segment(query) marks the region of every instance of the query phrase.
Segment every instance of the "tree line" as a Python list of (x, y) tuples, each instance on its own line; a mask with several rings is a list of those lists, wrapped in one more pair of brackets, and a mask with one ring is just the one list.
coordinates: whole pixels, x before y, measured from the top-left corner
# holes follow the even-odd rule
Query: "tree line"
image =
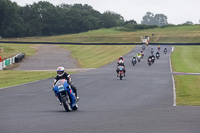
[(121, 26), (124, 22), (124, 18), (119, 14), (109, 11), (102, 13), (93, 9), (92, 7), (86, 4), (84, 5), (80, 4), (76, 4), (72, 5), (62, 4), (58, 6), (55, 6), (49, 2), (45, 2), (41, 1), (37, 3), (33, 3), (32, 5), (27, 5), (22, 7), (17, 5), (18, 4), (9, 0), (0, 0), (0, 36), (5, 37), (14, 37), (37, 36), (46, 36), (63, 34), (67, 34), (76, 33), (103, 28), (109, 28), (117, 26)]
[(5, 38), (16, 37), (41, 36), (46, 36), (68, 34), (77, 33), (104, 28), (119, 27), (118, 30), (124, 30), (128, 31), (157, 28), (159, 26), (168, 25), (167, 18), (164, 14), (158, 14), (154, 15), (153, 13), (148, 12), (143, 18), (142, 24), (137, 24), (137, 22), (133, 20), (125, 21), (121, 15), (111, 11), (106, 11), (103, 13), (98, 12), (100, 11), (95, 10), (90, 6), (86, 4), (85, 5), (79, 4), (70, 5), (66, 4), (63, 4), (55, 6), (49, 2), (41, 1), (37, 3), (32, 3), (34, 4), (24, 6), (20, 6), (16, 3), (9, 0), (0, 0), (0, 36)]

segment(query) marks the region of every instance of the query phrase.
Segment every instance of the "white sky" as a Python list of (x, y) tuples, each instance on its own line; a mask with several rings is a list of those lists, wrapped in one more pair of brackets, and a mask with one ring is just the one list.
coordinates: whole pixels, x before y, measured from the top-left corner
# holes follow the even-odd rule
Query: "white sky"
[(83, 4), (87, 4), (91, 6), (96, 10), (101, 12), (102, 13), (108, 10), (119, 14), (123, 16), (125, 20), (134, 20), (138, 22), (136, 23), (141, 23), (143, 17), (148, 11), (153, 13), (154, 15), (162, 13), (168, 17), (168, 23), (175, 24), (181, 24), (186, 22), (187, 21), (191, 21), (195, 24), (199, 24), (200, 16), (200, 0), (11, 0), (12, 2), (16, 2), (17, 4), (21, 6), (25, 6), (27, 4), (33, 4), (33, 2), (43, 1), (47, 1), (55, 5), (59, 5), (63, 3), (66, 4), (77, 4), (75, 3)]

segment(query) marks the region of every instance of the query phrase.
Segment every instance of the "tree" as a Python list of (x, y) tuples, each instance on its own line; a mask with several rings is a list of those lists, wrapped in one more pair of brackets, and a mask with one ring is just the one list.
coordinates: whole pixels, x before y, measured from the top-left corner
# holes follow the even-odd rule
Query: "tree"
[(188, 25), (193, 25), (193, 22), (191, 21), (187, 21), (183, 24)]
[(116, 26), (120, 26), (124, 24), (124, 20), (122, 16), (116, 13), (109, 11), (107, 11), (102, 14), (101, 19), (102, 27), (107, 28), (115, 27)]
[(168, 24), (167, 20), (167, 16), (166, 16), (163, 14), (158, 14), (154, 15), (153, 13), (149, 12), (148, 11), (144, 17), (143, 18), (143, 22), (142, 20), (141, 24), (148, 25), (156, 25), (160, 26), (167, 25)]
[(127, 24), (132, 25), (136, 25), (138, 23), (134, 20), (128, 20), (130, 21), (125, 21), (124, 25), (129, 25)]
[(10, 0), (1, 0), (0, 3), (0, 32), (0, 36), (5, 37), (20, 37), (24, 35), (24, 32), (25, 30), (23, 26), (23, 20), (19, 14), (18, 15), (19, 10), (19, 6), (14, 2), (13, 4)]
[(155, 21), (154, 25), (163, 26), (164, 25), (168, 25), (167, 18), (168, 17), (163, 14), (156, 14), (154, 17), (154, 23)]
[[(124, 25), (124, 21), (123, 17), (119, 14), (109, 11), (102, 14), (94, 9), (90, 6), (86, 4), (85, 5), (79, 4), (70, 5), (64, 4), (58, 6), (54, 6), (54, 5), (48, 2), (43, 1), (22, 7), (18, 6), (15, 2), (11, 2), (10, 0), (0, 0), (0, 36), (5, 37), (13, 37), (36, 36), (46, 36), (62, 34), (67, 34), (85, 32), (91, 30), (102, 28), (109, 28)], [(131, 23), (133, 22), (128, 22)]]

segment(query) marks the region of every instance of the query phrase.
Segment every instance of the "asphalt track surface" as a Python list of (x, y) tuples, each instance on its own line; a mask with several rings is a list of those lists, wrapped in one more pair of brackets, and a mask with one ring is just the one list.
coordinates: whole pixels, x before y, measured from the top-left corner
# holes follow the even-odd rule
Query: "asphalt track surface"
[[(147, 64), (147, 55), (150, 55), (150, 45), (145, 51), (145, 56), (140, 63), (137, 63), (136, 66), (132, 66), (131, 61), (132, 56), (141, 50), (141, 46), (137, 46), (134, 50), (125, 56), (125, 61), (127, 72), (126, 76), (120, 81), (115, 72), (116, 68), (116, 61), (101, 68), (81, 73), (73, 74), (72, 77), (74, 84), (77, 87), (80, 98), (79, 106), (79, 110), (71, 112), (65, 112), (63, 106), (60, 106), (51, 90), (53, 79), (49, 79), (27, 84), (0, 90), (0, 133), (56, 133), (60, 132), (67, 133), (149, 133), (200, 133), (200, 107), (190, 106), (173, 106), (173, 90), (172, 75), (170, 71), (169, 58), (170, 53), (168, 52), (165, 56), (161, 47), (161, 56), (150, 68)], [(170, 47), (168, 47), (169, 52)]]
[(28, 58), (26, 58), (21, 62), (19, 67), (15, 68), (15, 70), (46, 70), (53, 70), (55, 71), (58, 66), (62, 66), (68, 69), (77, 68), (78, 68), (78, 62), (76, 59), (69, 57), (71, 56), (71, 52), (64, 49), (56, 46), (57, 45), (38, 45), (34, 47), (36, 47), (37, 51), (34, 55)]

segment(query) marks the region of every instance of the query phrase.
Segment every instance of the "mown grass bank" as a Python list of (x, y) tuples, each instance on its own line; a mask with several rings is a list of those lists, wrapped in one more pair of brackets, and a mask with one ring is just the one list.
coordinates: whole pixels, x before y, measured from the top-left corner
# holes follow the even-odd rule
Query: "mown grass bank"
[[(59, 47), (62, 47), (72, 51), (72, 55), (73, 57), (78, 59), (79, 62), (83, 68), (97, 68), (105, 65), (113, 61), (118, 58), (118, 57), (127, 53), (132, 50), (135, 46), (110, 46), (112, 45), (104, 46), (97, 46), (95, 45), (91, 46), (85, 45), (87, 46), (81, 45), (83, 46), (69, 45), (62, 45)], [(16, 85), (30, 82), (43, 79), (54, 77), (56, 76), (56, 72), (45, 71), (41, 72), (33, 71), (35, 72), (27, 71), (22, 71), (2, 70), (4, 71), (0, 71), (0, 88)], [(15, 44), (17, 45), (11, 44), (2, 44), (4, 45), (0, 45), (4, 47), (4, 56), (7, 57), (15, 54), (20, 51), (26, 53), (26, 55), (32, 55), (37, 51), (35, 50), (37, 49), (33, 48), (33, 45), (29, 45), (23, 44), (24, 45)]]
[[(48, 78), (52, 77), (56, 75), (56, 72), (39, 72), (21, 71), (5, 70), (1, 70), (0, 73), (0, 88), (16, 85), (22, 84), (34, 81)], [(5, 59), (9, 57), (11, 57), (21, 52), (26, 54), (26, 58), (36, 53), (37, 51), (35, 45), (23, 44), (0, 44), (0, 47), (4, 48), (4, 52), (2, 53), (2, 57)], [(18, 63), (14, 64), (17, 66)]]
[(185, 72), (196, 73), (200, 73), (200, 46), (175, 46), (175, 50), (172, 54), (172, 63), (173, 71), (180, 72)]
[[(141, 36), (150, 36), (150, 42), (155, 43), (153, 42), (164, 43), (166, 42), (171, 43), (200, 43), (200, 25), (189, 25), (187, 26), (179, 26), (163, 28), (158, 28), (146, 30), (133, 31), (129, 32), (121, 31), (117, 30), (117, 28), (107, 29), (103, 29), (95, 30), (87, 32), (76, 34), (60, 35), (56, 36), (44, 37), (31, 37), (23, 38), (17, 39), (19, 38), (13, 39), (4, 39), (2, 40), (9, 41), (17, 41), (44, 42), (69, 42), (80, 43), (78, 42), (87, 43), (131, 43), (135, 42), (136, 43), (140, 43), (141, 41)], [(154, 34), (154, 36), (151, 35)]]
[(174, 78), (175, 76), (176, 90), (176, 95), (177, 95), (176, 99), (177, 105), (198, 105), (199, 107), (200, 103), (200, 76), (186, 75), (175, 75)]
[(49, 72), (33, 71), (35, 72), (31, 71), (17, 71), (7, 70), (3, 70), (5, 71), (0, 71), (0, 88), (11, 86), (22, 84), (30, 82), (48, 78), (53, 77), (56, 75), (56, 72)]
[(112, 62), (118, 58), (119, 57), (130, 52), (135, 46), (123, 45), (116, 45), (118, 46), (112, 45), (94, 45), (90, 46), (86, 45), (61, 45), (60, 47), (66, 48), (72, 52), (72, 57), (77, 58), (79, 62), (81, 66), (81, 67), (86, 68), (98, 68)]
[[(177, 105), (200, 105), (200, 76), (194, 75), (174, 75), (176, 87)], [(200, 53), (200, 46), (175, 46), (175, 50), (172, 54), (172, 61), (173, 71), (180, 72), (200, 73), (200, 59), (199, 61)]]
[(21, 53), (25, 53), (25, 56), (30, 56), (34, 54), (35, 52), (36, 54), (37, 49), (33, 47), (35, 46), (31, 44), (10, 44), (0, 43), (0, 47), (4, 49), (2, 55), (1, 53), (2, 58), (3, 58), (5, 59), (13, 56), (20, 53), (21, 51)]

